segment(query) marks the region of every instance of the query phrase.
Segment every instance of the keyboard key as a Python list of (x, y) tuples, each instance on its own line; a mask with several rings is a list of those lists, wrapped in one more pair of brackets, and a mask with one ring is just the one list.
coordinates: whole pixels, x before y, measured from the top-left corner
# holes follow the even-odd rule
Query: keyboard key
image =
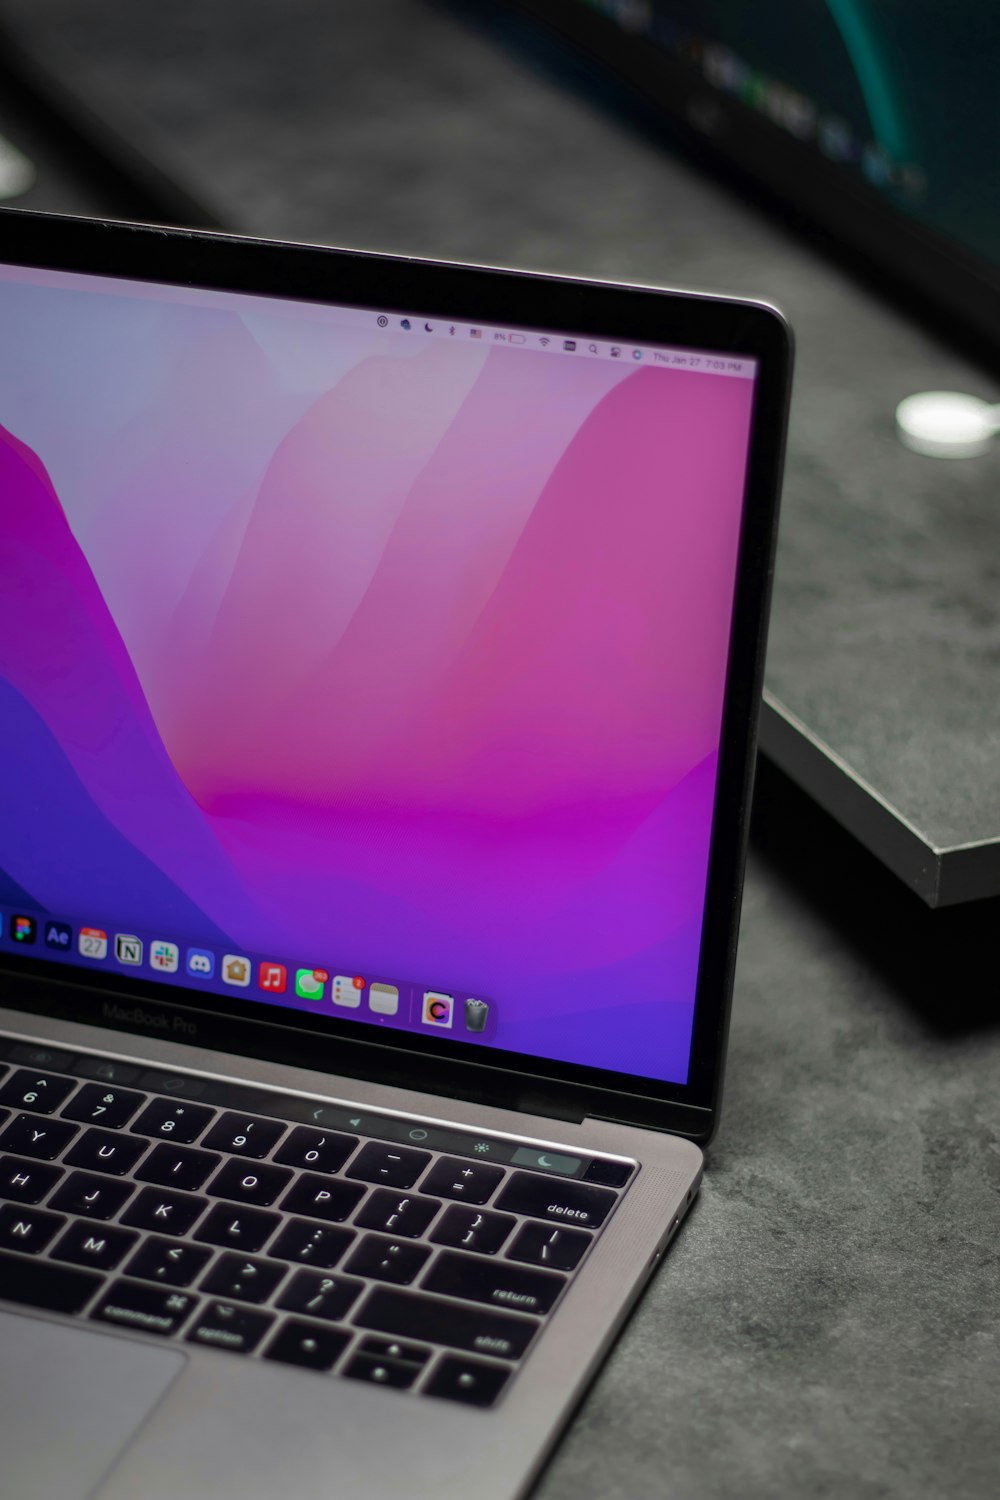
[(35, 1115), (21, 1114), (16, 1116), (0, 1137), (0, 1145), (3, 1149), (38, 1159), (49, 1161), (54, 1159), (78, 1133), (78, 1127), (65, 1122)]
[(485, 1204), (505, 1175), (502, 1169), (493, 1165), (452, 1158), (446, 1158), (437, 1162), (421, 1185), (421, 1191), (436, 1196), (463, 1201), (473, 1204)]
[(560, 1271), (571, 1271), (576, 1267), (592, 1241), (593, 1236), (584, 1231), (552, 1227), (540, 1224), (525, 1224), (507, 1252), (511, 1259)]
[(361, 1242), (343, 1268), (347, 1273), (403, 1285), (411, 1283), (426, 1262), (431, 1252), (427, 1247), (374, 1235), (367, 1235)]
[(119, 1279), (104, 1291), (91, 1315), (94, 1319), (163, 1336), (175, 1333), (184, 1323), (199, 1303), (198, 1299), (187, 1293), (146, 1285), (126, 1279)]
[(275, 1262), (230, 1254), (225, 1254), (218, 1259), (201, 1283), (200, 1289), (225, 1298), (260, 1304), (267, 1300), (289, 1269), (285, 1265)]
[(352, 1231), (337, 1227), (299, 1219), (294, 1219), (283, 1228), (269, 1249), (269, 1255), (276, 1257), (311, 1265), (321, 1269), (329, 1269), (337, 1264), (355, 1237)]
[(198, 1240), (250, 1253), (260, 1250), (281, 1220), (278, 1214), (264, 1210), (228, 1204), (218, 1204), (209, 1212), (195, 1235)]
[(130, 1170), (144, 1153), (147, 1145), (145, 1141), (103, 1130), (92, 1128), (85, 1132), (72, 1148), (65, 1159), (68, 1164), (104, 1173), (121, 1176)]
[(209, 1085), (208, 1081), (189, 1074), (178, 1074), (154, 1069), (145, 1071), (138, 1080), (138, 1087), (151, 1093), (168, 1095), (189, 1100), (202, 1097)]
[(268, 1206), (273, 1203), (290, 1180), (293, 1174), (290, 1168), (268, 1164), (252, 1165), (245, 1161), (231, 1160), (225, 1164), (204, 1190), (211, 1196), (225, 1198), (236, 1202), (260, 1206)]
[(365, 1194), (365, 1190), (356, 1184), (322, 1177), (316, 1174), (304, 1173), (293, 1185), (282, 1201), (281, 1207), (288, 1212), (340, 1223), (347, 1218)]
[(289, 1318), (264, 1351), (264, 1358), (321, 1371), (330, 1369), (349, 1342), (349, 1334), (341, 1330)]
[(135, 1082), (139, 1077), (140, 1069), (133, 1065), (113, 1060), (84, 1055), (76, 1061), (72, 1068), (72, 1072), (79, 1077), (98, 1081), (107, 1084), (127, 1085)]
[(566, 1277), (555, 1273), (523, 1269), (513, 1266), (507, 1261), (470, 1256), (446, 1250), (440, 1254), (422, 1284), (426, 1290), (541, 1316), (550, 1310), (566, 1283)]
[[(47, 1245), (66, 1222), (63, 1216), (33, 1208), (5, 1202), (0, 1208), (0, 1247), (35, 1255)], [(0, 1284), (0, 1297), (6, 1295), (4, 1287)]]
[(359, 1143), (357, 1138), (352, 1136), (332, 1134), (305, 1127), (297, 1127), (274, 1155), (276, 1161), (290, 1166), (306, 1168), (321, 1172), (333, 1172), (339, 1170), (351, 1155)]
[(26, 1069), (18, 1069), (0, 1088), (0, 1104), (31, 1110), (35, 1114), (52, 1115), (76, 1085), (75, 1080)]
[(349, 1280), (341, 1276), (324, 1276), (311, 1272), (302, 1271), (294, 1275), (291, 1282), (284, 1288), (277, 1300), (277, 1305), (283, 1309), (333, 1321), (340, 1321), (356, 1301), (363, 1288), (363, 1283)]
[(439, 1210), (439, 1204), (430, 1199), (409, 1195), (402, 1195), (387, 1189), (379, 1189), (372, 1193), (357, 1215), (356, 1224), (366, 1228), (381, 1230), (396, 1236), (416, 1237), (422, 1235)]
[(95, 1083), (86, 1083), (62, 1111), (64, 1118), (110, 1128), (120, 1128), (133, 1116), (144, 1101), (144, 1095), (137, 1092)]
[(190, 1342), (241, 1353), (251, 1352), (261, 1340), (275, 1321), (273, 1315), (249, 1310), (231, 1303), (216, 1302), (209, 1305), (187, 1336)]
[(424, 1394), (462, 1402), (471, 1405), (486, 1407), (494, 1403), (510, 1376), (511, 1371), (505, 1367), (463, 1357), (449, 1355), (442, 1358), (424, 1389)]
[(623, 1187), (629, 1180), (634, 1170), (631, 1164), (596, 1159), (591, 1161), (583, 1177), (583, 1181), (615, 1188)]
[(0, 1161), (0, 1198), (31, 1204), (39, 1203), (63, 1174), (63, 1169), (7, 1156)]
[(213, 1118), (215, 1112), (210, 1108), (189, 1102), (170, 1099), (154, 1099), (130, 1128), (134, 1133), (166, 1139), (189, 1144), (197, 1138)]
[(190, 1285), (212, 1257), (214, 1252), (207, 1247), (178, 1242), (154, 1237), (141, 1244), (126, 1268), (128, 1275), (171, 1286), (185, 1287)]
[(285, 1132), (286, 1126), (279, 1121), (231, 1113), (224, 1113), (208, 1133), (202, 1144), (207, 1148), (257, 1159), (265, 1157)]
[(562, 1179), (554, 1179), (524, 1172), (515, 1172), (500, 1193), (495, 1205), (498, 1209), (553, 1222), (592, 1229), (600, 1226), (617, 1202), (617, 1194), (607, 1189)]
[(143, 1189), (122, 1217), (122, 1222), (138, 1228), (155, 1230), (165, 1234), (182, 1235), (188, 1231), (208, 1205), (208, 1200), (202, 1197), (151, 1187)]
[(0, 1299), (22, 1305), (69, 1314), (79, 1313), (103, 1281), (98, 1274), (90, 1274), (48, 1261), (29, 1261), (0, 1251)]
[(83, 1223), (73, 1223), (66, 1231), (50, 1252), (53, 1258), (105, 1270), (115, 1269), (134, 1244), (138, 1236), (132, 1231)]
[(422, 1366), (426, 1364), (431, 1352), (427, 1347), (378, 1336), (370, 1336), (363, 1339), (358, 1346), (358, 1352), (373, 1355), (378, 1357), (402, 1360)]
[(11, 1045), (6, 1055), (12, 1063), (22, 1065), (26, 1068), (65, 1073), (69, 1072), (72, 1059), (71, 1053), (32, 1043), (17, 1043)]
[(82, 1216), (92, 1220), (109, 1220), (115, 1216), (134, 1191), (133, 1184), (75, 1171), (68, 1176), (50, 1201), (50, 1207)]
[(397, 1188), (410, 1188), (416, 1181), (431, 1157), (427, 1152), (399, 1146), (368, 1142), (358, 1155), (347, 1174), (351, 1178)]
[(483, 1210), (467, 1208), (456, 1205), (449, 1208), (435, 1228), (431, 1238), (437, 1244), (448, 1245), (484, 1254), (494, 1254), (504, 1243), (517, 1221), (513, 1217)]
[(402, 1361), (358, 1353), (347, 1364), (341, 1373), (346, 1377), (400, 1389), (408, 1389), (415, 1381), (421, 1370), (421, 1366)]
[(372, 1290), (354, 1318), (355, 1325), (366, 1329), (444, 1345), (452, 1348), (493, 1355), (506, 1359), (518, 1359), (526, 1350), (540, 1325), (533, 1319), (473, 1306), (466, 1307), (425, 1294), (380, 1287)]
[(193, 1191), (199, 1189), (222, 1159), (216, 1154), (200, 1150), (162, 1144), (156, 1146), (136, 1174), (140, 1180), (178, 1189)]

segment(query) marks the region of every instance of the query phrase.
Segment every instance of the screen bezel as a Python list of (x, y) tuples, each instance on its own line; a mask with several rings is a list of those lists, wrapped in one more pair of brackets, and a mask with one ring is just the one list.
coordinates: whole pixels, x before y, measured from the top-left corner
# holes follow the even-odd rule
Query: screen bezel
[[(758, 367), (721, 734), (717, 797), (711, 838), (689, 1078), (684, 1086), (479, 1047), (379, 1029), (369, 1038), (357, 1024), (255, 1002), (240, 1009), (225, 997), (56, 964), (4, 953), (3, 1004), (130, 1030), (120, 1017), (128, 996), (141, 1003), (136, 1013), (164, 1015), (175, 1039), (317, 1067), (570, 1118), (589, 1115), (670, 1129), (704, 1142), (714, 1130), (720, 1098), (746, 841), (791, 368), (791, 336), (774, 308), (739, 300), (485, 268), (129, 224), (0, 210), (0, 258), (8, 264), (150, 282), (480, 321), (626, 341), (677, 345), (754, 358)], [(148, 1020), (135, 1020), (135, 1030), (151, 1029)]]
[(591, 74), (585, 86), (590, 95), (601, 92), (601, 84), (615, 79), (660, 125), (669, 129), (671, 143), (685, 146), (698, 160), (776, 214), (782, 226), (822, 241), (820, 246), (940, 335), (995, 370), (1000, 362), (1000, 268), (963, 245), (893, 207), (877, 190), (787, 133), (761, 113), (711, 87), (706, 80), (638, 31), (626, 31), (608, 16), (576, 0), (477, 0), (474, 10), (487, 25), (507, 26), (517, 16), (534, 34), (534, 42), (519, 34), (512, 41), (534, 52), (543, 36), (552, 37), (563, 53), (571, 50)]

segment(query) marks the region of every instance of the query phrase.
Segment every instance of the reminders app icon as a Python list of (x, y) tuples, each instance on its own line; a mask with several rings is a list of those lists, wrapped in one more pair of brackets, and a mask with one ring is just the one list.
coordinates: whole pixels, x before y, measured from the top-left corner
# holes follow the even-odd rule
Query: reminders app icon
[(423, 997), (422, 1018), (424, 1024), (445, 1028), (452, 1028), (454, 1018), (454, 997), (446, 993), (429, 991), (424, 993)]

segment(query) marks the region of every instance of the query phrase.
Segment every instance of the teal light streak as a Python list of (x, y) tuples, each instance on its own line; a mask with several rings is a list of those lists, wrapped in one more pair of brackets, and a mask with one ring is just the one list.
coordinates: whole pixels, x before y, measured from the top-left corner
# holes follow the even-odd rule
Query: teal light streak
[(876, 43), (863, 10), (864, 0), (826, 0), (827, 6), (838, 29), (855, 71), (876, 140), (898, 161), (906, 158), (909, 153), (904, 126), (890, 89), (887, 69), (880, 60)]

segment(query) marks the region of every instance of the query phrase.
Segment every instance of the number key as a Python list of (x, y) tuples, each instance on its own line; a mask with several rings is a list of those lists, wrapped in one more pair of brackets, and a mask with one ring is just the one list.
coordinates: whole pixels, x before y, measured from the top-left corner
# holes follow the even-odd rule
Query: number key
[(215, 1111), (204, 1106), (170, 1099), (154, 1099), (130, 1128), (135, 1133), (186, 1143), (195, 1141), (213, 1117)]
[(275, 1154), (275, 1160), (294, 1167), (303, 1167), (319, 1172), (335, 1172), (340, 1168), (358, 1145), (357, 1137), (329, 1133), (302, 1126), (295, 1129)]
[(285, 1125), (279, 1121), (245, 1116), (230, 1112), (222, 1115), (206, 1136), (202, 1144), (207, 1148), (257, 1159), (265, 1157), (285, 1131)]
[(52, 1114), (75, 1086), (74, 1080), (19, 1068), (0, 1088), (0, 1103), (27, 1108), (38, 1114)]
[(91, 1124), (98, 1124), (108, 1128), (117, 1128), (125, 1124), (135, 1113), (143, 1101), (144, 1096), (138, 1092), (105, 1086), (97, 1083), (86, 1083), (78, 1092), (63, 1111), (64, 1118)]

